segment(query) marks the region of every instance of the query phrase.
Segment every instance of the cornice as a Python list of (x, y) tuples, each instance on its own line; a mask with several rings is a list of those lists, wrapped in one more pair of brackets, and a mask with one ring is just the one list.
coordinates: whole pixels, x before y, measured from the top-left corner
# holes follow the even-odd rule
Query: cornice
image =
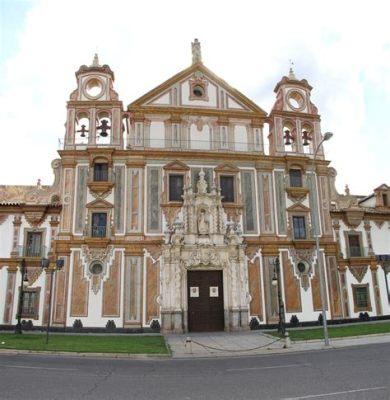
[(109, 108), (120, 107), (124, 112), (123, 106), (123, 102), (119, 100), (95, 100), (97, 101), (89, 100), (69, 100), (71, 101), (67, 101), (67, 107), (70, 108), (83, 108), (87, 109), (92, 108), (101, 108), (105, 109)]
[(0, 212), (5, 212), (8, 214), (20, 213), (20, 214), (31, 211), (40, 211), (38, 212), (44, 211), (45, 214), (60, 214), (61, 212), (62, 206), (60, 205), (37, 205), (33, 204), (31, 205), (27, 204), (23, 204), (17, 205), (13, 204), (9, 205), (4, 204), (0, 205)]
[(174, 114), (176, 118), (189, 115), (202, 116), (222, 117), (227, 119), (232, 118), (248, 119), (250, 124), (254, 118), (259, 121), (259, 126), (263, 125), (266, 119), (265, 115), (259, 112), (240, 110), (227, 110), (204, 108), (197, 106), (197, 108), (187, 107), (176, 107), (163, 105), (161, 106), (133, 106), (129, 105), (128, 110), (130, 113), (134, 113), (135, 115), (156, 113), (157, 114)]
[(274, 110), (273, 109), (267, 118), (267, 122), (268, 122), (274, 118), (272, 117), (281, 117), (285, 118), (287, 117), (292, 118), (305, 119), (305, 120), (309, 119), (320, 122), (321, 120), (321, 116), (317, 114), (312, 114), (293, 111)]

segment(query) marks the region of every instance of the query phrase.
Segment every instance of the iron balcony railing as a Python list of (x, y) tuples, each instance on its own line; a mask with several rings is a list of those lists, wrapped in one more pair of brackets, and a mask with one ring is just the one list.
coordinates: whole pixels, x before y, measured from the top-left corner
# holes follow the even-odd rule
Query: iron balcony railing
[(105, 226), (92, 226), (91, 231), (91, 236), (94, 237), (102, 238), (106, 237), (106, 231), (107, 231)]
[(368, 257), (370, 256), (370, 252), (368, 247), (351, 247), (350, 245), (349, 250), (349, 256), (350, 258), (359, 257)]
[(25, 246), (19, 245), (17, 248), (18, 255), (21, 257), (47, 257), (48, 249), (46, 246), (28, 246), (30, 245)]

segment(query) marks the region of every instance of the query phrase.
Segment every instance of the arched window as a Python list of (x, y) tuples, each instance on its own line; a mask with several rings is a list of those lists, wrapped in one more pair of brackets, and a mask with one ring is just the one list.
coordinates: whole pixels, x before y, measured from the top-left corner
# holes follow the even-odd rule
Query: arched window
[(295, 130), (294, 125), (290, 121), (286, 121), (283, 126), (283, 132), (284, 150), (287, 152), (293, 152), (296, 144)]
[(303, 152), (306, 154), (311, 154), (313, 151), (313, 145), (312, 141), (313, 137), (313, 128), (310, 124), (306, 123), (305, 122), (302, 126), (301, 135), (302, 140)]
[(109, 113), (105, 111), (103, 111), (98, 114), (97, 118), (96, 133), (96, 140), (97, 144), (110, 144), (111, 142), (111, 132), (112, 126), (111, 121), (111, 117)]
[(90, 126), (89, 113), (87, 112), (79, 112), (76, 117), (75, 132), (75, 144), (84, 144), (88, 143), (88, 139), (90, 130)]

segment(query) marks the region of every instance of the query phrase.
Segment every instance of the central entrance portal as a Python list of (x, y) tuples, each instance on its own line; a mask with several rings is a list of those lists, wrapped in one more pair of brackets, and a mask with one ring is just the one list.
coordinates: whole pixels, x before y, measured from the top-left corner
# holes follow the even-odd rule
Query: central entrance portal
[(197, 332), (220, 331), (224, 330), (224, 316), (223, 293), (223, 275), (222, 271), (187, 271), (188, 307), (188, 330), (191, 332)]

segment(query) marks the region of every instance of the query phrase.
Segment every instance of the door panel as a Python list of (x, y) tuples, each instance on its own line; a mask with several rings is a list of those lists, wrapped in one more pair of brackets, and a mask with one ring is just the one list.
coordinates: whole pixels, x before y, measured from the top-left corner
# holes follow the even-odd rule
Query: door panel
[(224, 330), (223, 288), (222, 271), (188, 271), (187, 275), (188, 289), (188, 327), (189, 331), (196, 332), (219, 331)]

